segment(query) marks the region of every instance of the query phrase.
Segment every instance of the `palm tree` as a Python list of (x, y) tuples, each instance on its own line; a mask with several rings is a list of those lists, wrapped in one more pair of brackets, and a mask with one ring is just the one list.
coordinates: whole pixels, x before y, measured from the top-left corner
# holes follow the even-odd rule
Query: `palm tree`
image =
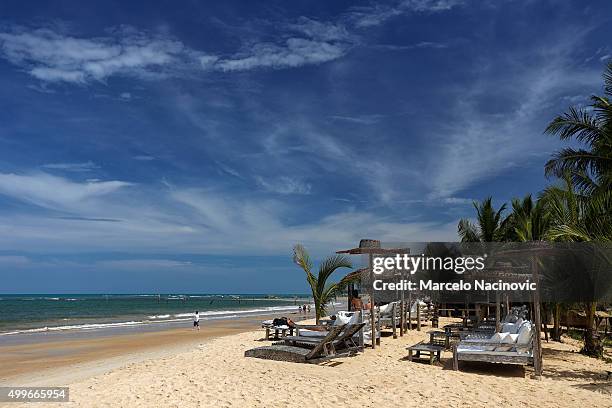
[(540, 197), (549, 212), (551, 225), (546, 234), (547, 240), (569, 242), (612, 242), (612, 191), (601, 191), (594, 195), (581, 195), (574, 190), (573, 181), (570, 174), (566, 174), (563, 180), (563, 186), (551, 186), (545, 189)]
[(322, 262), (319, 267), (319, 271), (316, 276), (312, 271), (313, 265), (309, 255), (305, 248), (300, 244), (295, 244), (293, 251), (293, 261), (304, 270), (311, 289), (315, 307), (316, 324), (319, 324), (320, 318), (326, 315), (326, 306), (342, 288), (344, 288), (350, 281), (344, 278), (340, 282), (327, 284), (327, 279), (339, 268), (353, 268), (347, 257), (338, 255), (329, 257)]
[(542, 200), (533, 201), (531, 193), (521, 200), (515, 198), (512, 201), (512, 207), (513, 211), (508, 218), (509, 233), (508, 233), (510, 240), (519, 242), (536, 241), (540, 241), (544, 239), (550, 224), (550, 216)]
[(505, 240), (507, 233), (507, 218), (503, 218), (503, 213), (507, 207), (504, 203), (497, 211), (493, 208), (492, 201), (492, 197), (488, 197), (480, 203), (476, 201), (472, 202), (477, 213), (477, 225), (466, 219), (461, 219), (458, 225), (458, 232), (462, 242), (497, 242)]
[(597, 191), (609, 191), (612, 187), (612, 62), (609, 62), (603, 75), (604, 81), (604, 96), (591, 96), (591, 103), (588, 108), (576, 107), (570, 107), (569, 111), (555, 118), (548, 126), (545, 132), (554, 135), (558, 135), (561, 140), (569, 140), (574, 139), (586, 145), (585, 148), (565, 148), (558, 152), (546, 163), (545, 172), (547, 176), (564, 177), (565, 173), (569, 173), (573, 183), (582, 193), (591, 194)]
[[(589, 196), (576, 193), (573, 185), (574, 179), (568, 171), (563, 178), (563, 186), (550, 186), (541, 194), (541, 199), (550, 215), (550, 227), (544, 236), (549, 240), (567, 242), (612, 242), (612, 191), (599, 191), (595, 194)], [(602, 356), (602, 346), (595, 341), (596, 331), (594, 325), (597, 300), (593, 299), (586, 302), (583, 306), (588, 324), (585, 334), (585, 344), (582, 350), (584, 354), (595, 356)]]

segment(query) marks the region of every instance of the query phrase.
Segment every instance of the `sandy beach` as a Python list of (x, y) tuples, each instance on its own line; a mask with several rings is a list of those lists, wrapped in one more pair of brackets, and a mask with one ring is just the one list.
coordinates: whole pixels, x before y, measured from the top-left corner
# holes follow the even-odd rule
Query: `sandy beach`
[(567, 338), (563, 344), (544, 342), (544, 377), (540, 382), (531, 378), (531, 369), (522, 367), (472, 364), (462, 366), (462, 372), (451, 371), (450, 352), (444, 352), (441, 364), (431, 366), (424, 363), (407, 361), (406, 347), (426, 338), (427, 327), (422, 332), (410, 331), (401, 338), (383, 337), (381, 347), (374, 350), (369, 349), (355, 357), (341, 358), (319, 365), (300, 364), (247, 358), (243, 356), (245, 350), (269, 343), (263, 339), (263, 330), (253, 330), (213, 337), (204, 334), (198, 341), (154, 347), (123, 359), (116, 357), (98, 360), (93, 370), (91, 362), (54, 371), (41, 371), (37, 376), (2, 382), (14, 385), (69, 385), (71, 402), (63, 404), (35, 404), (35, 406), (114, 407), (170, 406), (175, 407), (219, 406), (261, 407), (297, 405), (322, 407), (327, 406), (428, 406), (435, 407), (458, 406), (484, 407), (488, 406), (571, 407), (612, 407), (612, 383), (605, 380), (606, 370), (612, 370), (610, 363), (578, 355), (579, 343)]

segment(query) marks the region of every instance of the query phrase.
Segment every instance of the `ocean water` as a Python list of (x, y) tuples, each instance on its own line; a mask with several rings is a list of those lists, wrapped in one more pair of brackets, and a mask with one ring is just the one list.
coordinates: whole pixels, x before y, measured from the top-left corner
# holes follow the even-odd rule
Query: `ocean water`
[(186, 295), (156, 294), (62, 295), (57, 293), (47, 295), (0, 295), (0, 339), (7, 336), (52, 332), (85, 331), (91, 330), (114, 329), (142, 326), (158, 326), (191, 321), (195, 310), (199, 311), (201, 321), (216, 319), (227, 319), (242, 316), (269, 314), (280, 315), (297, 311), (298, 305), (310, 303), (306, 295), (283, 295), (269, 296), (253, 294), (249, 295), (192, 294)]

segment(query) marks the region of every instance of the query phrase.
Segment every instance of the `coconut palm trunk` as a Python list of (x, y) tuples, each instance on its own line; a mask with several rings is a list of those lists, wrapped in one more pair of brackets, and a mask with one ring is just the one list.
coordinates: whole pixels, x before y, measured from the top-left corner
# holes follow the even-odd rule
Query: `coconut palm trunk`
[(603, 347), (596, 330), (595, 323), (595, 315), (597, 303), (595, 302), (587, 302), (585, 306), (586, 321), (587, 325), (585, 332), (585, 341), (584, 346), (581, 352), (586, 355), (599, 358), (603, 357)]

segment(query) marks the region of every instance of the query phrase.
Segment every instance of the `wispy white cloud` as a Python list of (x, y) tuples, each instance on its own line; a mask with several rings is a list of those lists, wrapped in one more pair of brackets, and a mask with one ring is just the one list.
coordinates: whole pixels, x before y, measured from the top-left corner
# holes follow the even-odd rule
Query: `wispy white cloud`
[(168, 269), (189, 267), (193, 265), (193, 263), (188, 261), (180, 261), (168, 259), (157, 259), (130, 259), (108, 260), (99, 261), (95, 262), (95, 265), (101, 267), (116, 270), (135, 270)]
[(297, 194), (306, 195), (311, 193), (312, 188), (311, 184), (302, 181), (292, 177), (284, 176), (271, 179), (258, 176), (255, 179), (258, 185), (266, 191), (281, 194)]
[[(293, 243), (302, 242), (318, 254), (324, 254), (356, 242), (366, 236), (376, 237), (386, 241), (453, 240), (455, 223), (395, 221), (387, 217), (363, 211), (345, 211), (307, 220), (293, 207), (280, 198), (263, 199), (226, 191), (174, 187), (168, 190), (150, 189), (134, 186), (124, 193), (116, 192), (124, 184), (120, 182), (81, 183), (58, 177), (3, 175), (0, 179), (0, 194), (53, 209), (59, 208), (65, 216), (60, 217), (27, 210), (9, 215), (0, 214), (0, 245), (4, 250), (40, 251), (47, 253), (65, 252), (68, 247), (72, 253), (95, 251), (110, 251), (166, 254), (171, 253), (222, 254), (245, 255), (264, 254), (287, 255)], [(157, 260), (130, 263), (123, 266), (137, 268), (149, 266), (165, 267)]]
[[(586, 89), (596, 89), (600, 81), (600, 72), (573, 63), (572, 56), (584, 39), (586, 31), (566, 26), (564, 33), (551, 33), (551, 38), (543, 38), (528, 47), (508, 55), (503, 61), (512, 61), (501, 67), (491, 63), (479, 73), (478, 80), (457, 91), (462, 97), (455, 99), (449, 110), (453, 118), (450, 125), (431, 131), (430, 138), (435, 144), (434, 151), (427, 169), (431, 186), (430, 199), (447, 197), (534, 158), (530, 151), (547, 152), (554, 150), (555, 141), (542, 135), (547, 122), (556, 113), (552, 110), (570, 93), (582, 92)], [(504, 103), (498, 111), (483, 108), (483, 103), (495, 95), (503, 95)], [(502, 70), (506, 73), (502, 77), (498, 72)]]
[(60, 170), (78, 172), (87, 172), (95, 170), (101, 167), (91, 161), (86, 162), (76, 163), (51, 163), (42, 165), (41, 167), (47, 169), (56, 170)]
[[(0, 56), (26, 71), (35, 78), (44, 82), (85, 84), (94, 81), (104, 81), (113, 75), (130, 76), (149, 79), (172, 76), (197, 75), (207, 71), (242, 71), (260, 68), (293, 68), (305, 65), (318, 64), (342, 57), (350, 47), (351, 37), (343, 26), (302, 17), (293, 23), (285, 25), (286, 32), (278, 42), (251, 42), (244, 44), (243, 50), (228, 56), (216, 55), (193, 49), (167, 35), (146, 33), (126, 26), (113, 30), (104, 37), (80, 38), (48, 28), (29, 29), (22, 27), (12, 27), (0, 32)], [(123, 99), (130, 99), (132, 94), (125, 92), (119, 96)]]
[(221, 174), (227, 174), (236, 178), (240, 179), (244, 179), (243, 175), (235, 169), (223, 163), (217, 161), (216, 164), (217, 165), (219, 169)]
[[(256, 39), (245, 42), (237, 52), (220, 55), (192, 48), (178, 40), (167, 35), (140, 31), (128, 26), (107, 30), (106, 36), (86, 38), (75, 36), (49, 28), (10, 27), (0, 32), (0, 55), (42, 82), (85, 84), (94, 81), (103, 81), (114, 75), (139, 77), (145, 79), (202, 74), (215, 71), (230, 72), (246, 71), (254, 69), (279, 69), (321, 64), (341, 58), (360, 42), (353, 30), (381, 24), (392, 17), (410, 12), (437, 12), (450, 9), (459, 4), (461, 0), (403, 0), (391, 5), (376, 5), (354, 8), (332, 21), (319, 21), (303, 16), (292, 22), (279, 22), (280, 31), (277, 41), (260, 41)], [(415, 48), (443, 48), (444, 44), (433, 42), (422, 42), (406, 47)], [(130, 99), (131, 93), (125, 92), (119, 96), (125, 100)]]
[(356, 27), (363, 28), (381, 25), (388, 20), (394, 17), (413, 12), (419, 13), (430, 12), (439, 12), (449, 10), (465, 2), (462, 0), (402, 0), (397, 1), (390, 5), (386, 4), (375, 4), (368, 6), (362, 6), (353, 8), (348, 14), (348, 18)]
[(137, 156), (133, 156), (133, 159), (140, 161), (152, 161), (156, 159), (154, 156), (148, 155), (135, 155)]
[(90, 181), (82, 183), (44, 173), (21, 175), (9, 173), (0, 173), (0, 194), (43, 207), (56, 209), (71, 208), (91, 198), (105, 195), (132, 184), (122, 181)]
[(224, 71), (241, 71), (258, 68), (276, 68), (295, 67), (326, 62), (340, 58), (348, 51), (354, 40), (347, 30), (343, 25), (329, 22), (322, 22), (303, 17), (296, 22), (287, 25), (289, 32), (281, 42), (276, 43), (266, 42), (262, 43), (248, 44), (242, 52), (226, 58), (205, 56), (202, 60), (203, 66)]
[(345, 44), (333, 43), (302, 38), (288, 38), (283, 45), (268, 43), (256, 44), (247, 51), (238, 54), (230, 58), (222, 59), (215, 63), (215, 67), (223, 71), (243, 71), (258, 68), (280, 68), (291, 67), (293, 68), (305, 65), (317, 64), (334, 60), (339, 58), (345, 54), (348, 48)]
[(342, 121), (362, 125), (370, 125), (378, 123), (384, 116), (380, 114), (369, 114), (367, 115), (358, 115), (360, 116), (352, 115), (331, 115), (330, 118), (334, 120)]
[(23, 68), (33, 77), (46, 82), (59, 82), (82, 83), (93, 81), (102, 81), (113, 75), (128, 75), (146, 78), (154, 78), (176, 72), (177, 66), (194, 63), (201, 55), (178, 41), (158, 36), (151, 36), (127, 27), (114, 31), (111, 36), (94, 38), (78, 38), (58, 32), (48, 28), (42, 28), (31, 30), (21, 27), (14, 27), (0, 33), (0, 54), (12, 63)]
[(444, 43), (429, 41), (422, 41), (414, 44), (404, 45), (385, 44), (381, 44), (371, 45), (370, 48), (389, 51), (403, 51), (407, 50), (428, 49), (439, 49), (439, 50), (448, 48), (450, 46), (448, 44)]

